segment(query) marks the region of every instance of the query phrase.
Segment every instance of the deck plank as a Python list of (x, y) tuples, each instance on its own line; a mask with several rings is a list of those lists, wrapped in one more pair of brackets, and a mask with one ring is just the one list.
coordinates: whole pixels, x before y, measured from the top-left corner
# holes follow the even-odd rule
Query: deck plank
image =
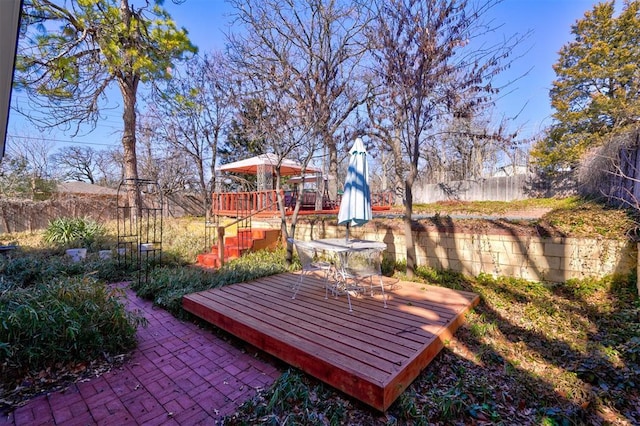
[(306, 276), (296, 298), (292, 299), (292, 288), (300, 278), (299, 272), (281, 274), (187, 295), (182, 300), (185, 309), (224, 330), (381, 411), (386, 410), (438, 353), (464, 320), (464, 314), (479, 302), (479, 297), (472, 293), (413, 283), (385, 279), (385, 291), (388, 307), (384, 308), (380, 288), (375, 289), (374, 296), (367, 293), (352, 298), (353, 312), (349, 312), (346, 295), (325, 297), (324, 282), (320, 274)]

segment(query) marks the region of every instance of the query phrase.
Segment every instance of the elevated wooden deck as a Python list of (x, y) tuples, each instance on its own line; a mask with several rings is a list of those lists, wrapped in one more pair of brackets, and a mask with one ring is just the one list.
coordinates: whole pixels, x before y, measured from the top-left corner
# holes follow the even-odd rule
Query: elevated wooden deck
[(322, 277), (308, 275), (295, 300), (291, 299), (291, 287), (300, 278), (298, 274), (286, 273), (248, 282), (188, 295), (183, 298), (183, 306), (188, 311), (342, 391), (381, 411), (385, 411), (431, 361), (464, 320), (464, 314), (479, 302), (479, 297), (471, 293), (407, 282), (388, 281), (389, 287), (385, 286), (388, 308), (384, 308), (380, 294), (352, 296), (353, 312), (348, 311), (346, 296), (324, 298), (325, 294)]
[[(234, 217), (244, 217), (254, 214), (261, 217), (271, 217), (281, 215), (277, 203), (278, 198), (276, 190), (261, 190), (263, 191), (212, 193), (212, 202), (211, 213), (215, 215)], [(316, 211), (316, 199), (318, 195), (314, 192), (302, 194), (304, 195), (298, 215), (325, 214), (323, 215), (338, 214), (340, 197), (336, 200), (323, 199), (321, 208)], [(372, 211), (389, 211), (394, 201), (394, 193), (390, 192), (371, 193)], [(286, 214), (291, 216), (296, 203), (295, 196), (290, 191), (286, 192), (281, 190), (281, 195), (285, 205)]]

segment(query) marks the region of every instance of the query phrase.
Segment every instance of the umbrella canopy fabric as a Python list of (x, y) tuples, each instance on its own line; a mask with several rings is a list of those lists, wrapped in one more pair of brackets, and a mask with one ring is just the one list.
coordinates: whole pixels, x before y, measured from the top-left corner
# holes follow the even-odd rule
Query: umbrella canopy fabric
[(338, 224), (347, 224), (348, 226), (361, 226), (368, 222), (372, 217), (371, 199), (368, 178), (368, 169), (367, 152), (362, 139), (356, 138), (355, 142), (350, 151), (349, 165), (344, 187), (344, 192), (341, 200), (338, 217)]
[[(237, 173), (256, 174), (261, 173), (260, 168), (265, 166), (274, 168), (278, 163), (278, 155), (271, 153), (266, 153), (250, 158), (226, 164), (218, 167), (216, 171), (236, 172)], [(280, 164), (280, 172), (282, 176), (300, 175), (302, 171), (302, 165), (295, 161), (284, 158)], [(308, 172), (313, 173), (320, 172), (320, 169), (308, 165), (305, 170)]]

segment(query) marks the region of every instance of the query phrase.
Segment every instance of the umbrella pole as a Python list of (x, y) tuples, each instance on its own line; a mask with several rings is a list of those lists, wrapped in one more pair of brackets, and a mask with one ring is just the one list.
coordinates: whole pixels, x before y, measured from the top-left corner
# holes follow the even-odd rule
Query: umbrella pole
[(346, 242), (350, 241), (349, 240), (350, 223), (351, 222), (348, 222), (346, 228)]

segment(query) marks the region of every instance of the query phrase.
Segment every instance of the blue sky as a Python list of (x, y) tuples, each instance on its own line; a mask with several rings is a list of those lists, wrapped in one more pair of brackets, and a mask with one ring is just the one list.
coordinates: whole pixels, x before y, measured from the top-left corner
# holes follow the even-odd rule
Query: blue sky
[[(496, 25), (502, 24), (495, 36), (501, 38), (516, 33), (525, 33), (531, 29), (532, 34), (519, 49), (522, 55), (509, 70), (500, 77), (502, 81), (518, 80), (504, 91), (496, 106), (494, 117), (511, 116), (521, 111), (512, 124), (512, 128), (520, 128), (523, 136), (534, 135), (551, 123), (551, 110), (548, 93), (555, 76), (551, 66), (557, 61), (557, 54), (562, 45), (571, 40), (570, 27), (598, 2), (593, 0), (506, 0), (491, 10), (490, 15)], [(164, 5), (178, 25), (187, 29), (193, 43), (203, 52), (224, 48), (224, 34), (229, 28), (231, 8), (222, 0), (187, 0), (178, 5), (169, 0), (165, 0)], [(120, 144), (121, 115), (118, 110), (106, 112), (104, 121), (96, 131), (73, 138), (69, 135), (59, 131), (43, 134), (42, 138), (54, 140), (60, 145), (67, 144), (87, 144), (99, 149)], [(9, 135), (35, 137), (38, 133), (14, 113), (10, 116)], [(17, 101), (24, 95), (14, 94)]]
[(590, 10), (600, 1), (584, 0), (506, 0), (494, 9), (496, 22), (505, 22), (501, 30), (505, 35), (529, 30), (533, 33), (523, 45), (524, 56), (518, 59), (512, 68), (502, 76), (507, 82), (509, 78), (515, 78), (528, 71), (527, 75), (515, 82), (503, 99), (498, 101), (496, 113), (510, 116), (523, 109), (514, 124), (521, 127), (524, 135), (535, 135), (551, 123), (552, 110), (550, 104), (549, 94), (555, 74), (551, 66), (558, 60), (558, 52), (563, 45), (572, 40), (571, 27), (576, 21), (583, 18), (585, 12)]

